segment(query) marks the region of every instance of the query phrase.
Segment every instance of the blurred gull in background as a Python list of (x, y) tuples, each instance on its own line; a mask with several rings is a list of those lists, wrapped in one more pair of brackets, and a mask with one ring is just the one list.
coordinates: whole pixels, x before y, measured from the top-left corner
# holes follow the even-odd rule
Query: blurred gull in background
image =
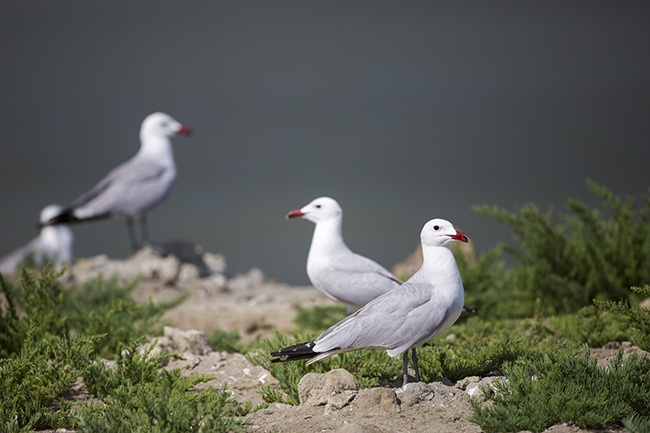
[[(34, 266), (42, 266), (48, 261), (52, 261), (54, 265), (58, 266), (71, 261), (73, 257), (73, 233), (67, 225), (43, 226), (39, 236), (23, 246), (10, 253), (0, 261), (0, 271), (4, 273), (10, 273), (16, 271), (20, 265), (31, 259)], [(60, 213), (63, 208), (58, 205), (49, 205), (42, 210), (40, 214), (40, 223), (42, 224)]]
[(135, 252), (141, 244), (137, 242), (133, 220), (133, 216), (140, 216), (143, 241), (149, 240), (146, 224), (146, 212), (161, 202), (167, 197), (176, 178), (176, 168), (170, 138), (176, 134), (191, 136), (191, 130), (164, 113), (158, 112), (146, 117), (141, 125), (140, 134), (141, 147), (133, 158), (112, 170), (92, 189), (79, 197), (69, 206), (42, 224), (48, 225), (86, 221), (125, 215), (132, 248)]

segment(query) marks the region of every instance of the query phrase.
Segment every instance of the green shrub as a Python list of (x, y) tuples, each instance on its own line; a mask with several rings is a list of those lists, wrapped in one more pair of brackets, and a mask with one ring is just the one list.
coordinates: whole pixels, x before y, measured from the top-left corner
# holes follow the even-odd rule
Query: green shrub
[[(0, 287), (5, 299), (5, 307), (0, 312), (0, 421), (4, 432), (25, 432), (32, 430), (82, 427), (87, 431), (157, 431), (162, 432), (211, 431), (240, 431), (245, 422), (240, 417), (265, 405), (253, 408), (250, 402), (241, 405), (231, 398), (230, 392), (209, 387), (201, 392), (190, 390), (195, 384), (214, 379), (207, 376), (181, 377), (179, 370), (159, 372), (161, 360), (172, 355), (149, 356), (149, 352), (140, 355), (137, 348), (143, 334), (157, 331), (156, 323), (163, 312), (184, 298), (162, 305), (132, 303), (128, 295), (135, 285), (119, 286), (114, 280), (106, 283), (100, 278), (88, 284), (80, 292), (73, 288), (63, 288), (57, 278), (61, 275), (46, 265), (39, 277), (22, 269), (20, 282), (13, 284), (0, 277)], [(102, 404), (84, 404), (76, 409), (62, 396), (81, 375), (89, 392), (102, 400)], [(101, 354), (116, 358), (116, 369), (111, 369), (97, 357)]]
[[(630, 296), (628, 287), (644, 284), (650, 279), (650, 197), (644, 194), (642, 207), (637, 210), (636, 201), (630, 197), (622, 200), (603, 187), (587, 179), (587, 186), (594, 195), (601, 199), (604, 210), (592, 209), (580, 200), (571, 197), (565, 204), (571, 213), (554, 213), (553, 208), (543, 213), (535, 204), (527, 204), (513, 213), (496, 207), (480, 206), (474, 208), (478, 213), (497, 220), (513, 229), (519, 248), (502, 245), (473, 265), (463, 264), (463, 276), (468, 298), (484, 317), (514, 317), (570, 313), (590, 304), (593, 299), (617, 299)], [(506, 252), (517, 261), (510, 269), (505, 266), (500, 252)]]
[(319, 332), (322, 332), (337, 323), (348, 315), (346, 307), (341, 305), (330, 305), (326, 306), (316, 306), (309, 308), (299, 309), (295, 318), (294, 321), (300, 329), (306, 329)]
[(650, 432), (650, 417), (633, 416), (628, 418), (623, 419), (622, 424), (628, 429), (630, 433), (645, 433)]
[[(45, 340), (37, 338), (37, 327), (32, 323), (22, 344), (20, 350), (13, 359), (0, 359), (0, 425), (6, 425), (6, 432), (51, 428), (74, 428), (78, 422), (71, 412), (71, 404), (59, 397), (78, 377), (89, 369), (93, 361), (92, 352), (93, 342), (100, 337), (72, 338), (53, 336)], [(51, 406), (56, 402), (60, 405), (58, 409)]]
[[(69, 334), (70, 328), (67, 317), (62, 308), (64, 293), (58, 279), (62, 272), (53, 271), (47, 264), (42, 273), (38, 279), (31, 273), (21, 268), (21, 283), (16, 285), (6, 281), (0, 273), (0, 287), (4, 296), (7, 306), (6, 310), (0, 312), (0, 357), (7, 358), (16, 356), (20, 351), (21, 345), (26, 339), (29, 331), (34, 340), (49, 339), (55, 336), (64, 336)], [(30, 330), (30, 326), (32, 322), (37, 325)], [(21, 308), (23, 314), (18, 314)]]
[[(161, 330), (157, 323), (164, 312), (184, 301), (187, 293), (168, 303), (155, 304), (151, 301), (145, 304), (137, 304), (128, 296), (135, 287), (135, 283), (124, 285), (118, 284), (115, 279), (106, 282), (100, 277), (85, 284), (80, 292), (74, 287), (64, 288), (58, 280), (62, 272), (55, 271), (47, 264), (38, 277), (23, 268), (20, 273), (21, 277), (17, 283), (10, 283), (0, 275), (0, 287), (7, 303), (7, 309), (0, 312), (0, 358), (16, 357), (32, 320), (36, 325), (33, 331), (35, 339), (48, 339), (54, 336), (67, 336), (76, 335), (83, 336), (104, 335), (101, 339), (93, 339), (95, 352), (106, 358), (113, 358), (120, 343), (127, 342), (147, 334), (160, 334)], [(21, 309), (24, 314), (18, 314)]]
[(585, 428), (600, 428), (633, 417), (646, 418), (650, 416), (650, 407), (647, 403), (650, 399), (650, 359), (633, 355), (623, 361), (621, 349), (606, 369), (597, 367), (596, 360), (589, 361), (589, 351), (586, 345), (581, 354), (577, 355), (572, 351), (566, 350), (545, 351), (534, 356), (521, 357), (513, 362), (504, 363), (502, 370), (507, 380), (495, 381), (496, 393), (483, 390), (483, 395), (494, 404), (483, 408), (474, 400), (470, 400), (474, 413), (468, 420), (479, 425), (486, 432), (514, 432), (525, 430), (540, 432), (553, 425), (566, 422)]
[(266, 406), (252, 407), (250, 402), (241, 406), (233, 399), (225, 384), (221, 390), (210, 387), (200, 391), (189, 391), (195, 384), (212, 380), (211, 376), (194, 375), (182, 377), (179, 369), (158, 372), (161, 360), (173, 356), (168, 354), (150, 356), (150, 349), (140, 355), (136, 341), (122, 349), (116, 360), (116, 368), (113, 370), (100, 361), (85, 372), (84, 380), (89, 390), (100, 398), (104, 404), (86, 405), (80, 409), (81, 426), (90, 432), (221, 432), (242, 431), (241, 427), (249, 423), (240, 417)]
[[(631, 307), (627, 300), (615, 302), (610, 300), (602, 301), (596, 303), (598, 308), (620, 313), (625, 317), (632, 330), (631, 342), (635, 344), (644, 350), (650, 351), (650, 310), (639, 306)], [(650, 284), (643, 287), (632, 287), (631, 290), (645, 297), (650, 297)]]
[(239, 353), (244, 353), (246, 350), (245, 345), (239, 342), (240, 338), (238, 330), (226, 331), (219, 329), (214, 329), (209, 337), (209, 341), (214, 350), (218, 352)]

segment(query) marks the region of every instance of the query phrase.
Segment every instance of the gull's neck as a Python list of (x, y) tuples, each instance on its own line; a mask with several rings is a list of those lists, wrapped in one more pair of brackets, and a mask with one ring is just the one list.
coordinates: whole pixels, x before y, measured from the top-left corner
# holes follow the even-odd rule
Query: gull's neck
[(423, 283), (432, 285), (439, 289), (446, 291), (460, 291), (462, 294), (462, 280), (452, 251), (447, 247), (435, 247), (423, 245), (423, 266), (408, 280), (414, 283)]
[(164, 135), (140, 134), (141, 146), (136, 156), (140, 158), (154, 159), (162, 164), (169, 165), (174, 165), (174, 160), (173, 151), (170, 138)]
[(309, 254), (327, 254), (336, 252), (349, 251), (349, 249), (345, 243), (342, 236), (342, 218), (334, 218), (316, 223)]

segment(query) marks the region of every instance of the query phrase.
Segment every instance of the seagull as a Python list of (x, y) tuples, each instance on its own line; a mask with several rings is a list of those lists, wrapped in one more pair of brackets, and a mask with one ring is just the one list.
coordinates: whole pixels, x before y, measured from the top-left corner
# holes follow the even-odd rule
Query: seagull
[[(73, 256), (73, 234), (69, 227), (65, 225), (57, 225), (55, 226), (46, 226), (41, 228), (40, 235), (25, 245), (17, 249), (6, 256), (0, 261), (0, 271), (4, 273), (10, 273), (15, 271), (23, 262), (26, 257), (31, 255), (36, 265), (40, 266), (44, 265), (46, 261), (52, 261), (54, 265), (59, 266), (72, 260)], [(59, 213), (63, 208), (58, 205), (48, 205), (40, 212), (40, 222), (43, 223)]]
[(372, 260), (354, 253), (346, 245), (342, 236), (342, 226), (343, 212), (337, 201), (328, 197), (321, 197), (314, 200), (302, 208), (291, 211), (286, 215), (287, 219), (301, 217), (314, 222), (315, 226), (313, 237), (307, 260), (307, 272), (311, 282), (319, 290), (330, 298), (346, 305), (349, 313), (357, 310), (375, 298), (401, 285), (402, 281), (380, 265)]
[(170, 138), (175, 135), (191, 135), (192, 131), (165, 113), (157, 112), (146, 117), (142, 123), (140, 131), (141, 147), (134, 157), (110, 171), (106, 176), (89, 191), (79, 197), (69, 206), (45, 222), (44, 225), (89, 221), (118, 216), (125, 216), (132, 248), (135, 252), (138, 248), (133, 221), (133, 217), (139, 216), (141, 225), (143, 239), (147, 242), (149, 238), (146, 223), (146, 212), (164, 200), (168, 195), (176, 177), (176, 170)]
[(408, 353), (411, 348), (416, 381), (420, 380), (416, 348), (449, 329), (463, 311), (464, 295), (461, 277), (453, 254), (448, 245), (455, 241), (469, 242), (468, 235), (455, 230), (449, 221), (442, 219), (433, 219), (426, 223), (420, 233), (424, 259), (422, 267), (406, 282), (397, 289), (385, 293), (331, 327), (313, 341), (284, 348), (270, 355), (275, 358), (270, 362), (280, 362), (303, 359), (309, 359), (307, 365), (336, 354), (364, 348), (385, 349), (390, 357), (395, 357), (403, 353), (404, 385), (408, 380)]

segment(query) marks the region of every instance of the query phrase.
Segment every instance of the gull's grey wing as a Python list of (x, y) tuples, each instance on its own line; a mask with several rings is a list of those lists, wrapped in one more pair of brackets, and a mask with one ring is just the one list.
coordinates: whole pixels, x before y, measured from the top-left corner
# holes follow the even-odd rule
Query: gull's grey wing
[(347, 317), (327, 330), (315, 340), (314, 350), (319, 353), (337, 349), (341, 350), (368, 347), (392, 350), (391, 356), (398, 355), (417, 343), (426, 341), (435, 335), (437, 331), (450, 314), (448, 309), (441, 307), (444, 301), (435, 297), (435, 293), (430, 286), (411, 284), (405, 283), (398, 289), (377, 298), (355, 313)]
[(175, 171), (173, 167), (166, 167), (152, 161), (137, 159), (132, 159), (114, 169), (89, 191), (78, 198), (72, 204), (74, 216), (79, 219), (94, 218), (108, 215), (123, 214), (136, 214), (146, 210), (166, 196), (175, 177)]
[(363, 305), (394, 288), (400, 286), (402, 282), (380, 265), (368, 258), (353, 253), (329, 256), (329, 267), (313, 275), (315, 285), (320, 286), (335, 298), (347, 303), (357, 305)]

